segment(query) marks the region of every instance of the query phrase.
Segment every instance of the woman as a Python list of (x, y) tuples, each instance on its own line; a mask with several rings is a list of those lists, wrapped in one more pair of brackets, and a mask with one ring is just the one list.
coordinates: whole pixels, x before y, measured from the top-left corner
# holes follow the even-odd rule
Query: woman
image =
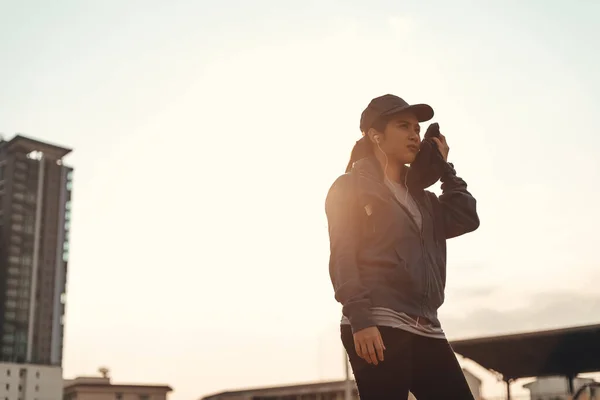
[(475, 199), (467, 190), (466, 182), (456, 176), (453, 166), (447, 162), (449, 148), (443, 135), (431, 139), (437, 147), (439, 162), (434, 166), (440, 173), (443, 193), (439, 197), (416, 184), (408, 184), (411, 171), (406, 165), (416, 160), (421, 144), (419, 123), (433, 119), (433, 109), (426, 104), (410, 105), (397, 96), (386, 95), (372, 100), (362, 114), (360, 126), (363, 135), (354, 148), (347, 173), (336, 180), (328, 193), (326, 205), (331, 247), (330, 272), (336, 298), (343, 306), (341, 329), (342, 340), (349, 357), (361, 399), (406, 399), (410, 390), (418, 400), (473, 399), (461, 369), (437, 319), (437, 311), (443, 302), (446, 276), (446, 240), (475, 230), (479, 225)]

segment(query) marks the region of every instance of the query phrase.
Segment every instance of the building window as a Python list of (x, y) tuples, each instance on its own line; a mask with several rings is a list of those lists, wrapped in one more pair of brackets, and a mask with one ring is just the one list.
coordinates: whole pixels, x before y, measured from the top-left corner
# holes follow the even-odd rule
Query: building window
[(21, 264), (24, 266), (28, 267), (32, 265), (33, 259), (31, 255), (23, 255), (21, 259)]
[(149, 400), (150, 396), (146, 394), (141, 395), (139, 396), (139, 400)]
[(11, 333), (5, 333), (3, 337), (4, 344), (5, 343), (14, 343), (14, 339), (15, 339), (14, 335)]
[(11, 370), (9, 369), (7, 369), (7, 376), (11, 376)]
[(13, 223), (12, 226), (12, 230), (16, 232), (22, 232), (23, 230), (23, 225), (21, 224)]
[(40, 378), (40, 372), (38, 371), (36, 371), (36, 378)]
[(123, 394), (121, 393), (116, 393), (115, 396), (115, 400), (122, 400), (123, 398)]
[(16, 321), (22, 323), (27, 323), (28, 321), (28, 310), (20, 310), (16, 315)]

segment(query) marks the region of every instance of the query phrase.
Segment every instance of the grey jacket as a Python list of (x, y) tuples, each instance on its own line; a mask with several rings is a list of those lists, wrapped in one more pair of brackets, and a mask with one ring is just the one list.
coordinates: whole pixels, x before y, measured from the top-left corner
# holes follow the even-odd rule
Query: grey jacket
[(354, 332), (375, 325), (370, 312), (372, 307), (383, 307), (427, 319), (438, 326), (437, 310), (443, 304), (446, 279), (446, 240), (475, 230), (479, 227), (475, 198), (468, 192), (466, 183), (456, 175), (453, 164), (445, 164), (441, 180), (443, 193), (438, 197), (433, 193), (424, 190), (410, 191), (422, 214), (421, 230), (410, 214), (398, 201), (384, 182), (382, 169), (374, 156), (358, 161), (350, 172), (339, 177), (329, 191), (326, 201), (326, 212), (328, 220), (331, 251), (329, 269), (336, 300), (343, 304), (343, 313), (349, 320)]

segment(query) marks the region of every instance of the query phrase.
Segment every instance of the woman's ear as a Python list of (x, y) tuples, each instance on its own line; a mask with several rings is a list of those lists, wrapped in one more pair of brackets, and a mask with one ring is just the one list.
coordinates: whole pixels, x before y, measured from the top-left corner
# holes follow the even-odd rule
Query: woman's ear
[(367, 133), (367, 135), (368, 137), (371, 142), (377, 144), (381, 143), (382, 138), (382, 134), (375, 129), (371, 127)]

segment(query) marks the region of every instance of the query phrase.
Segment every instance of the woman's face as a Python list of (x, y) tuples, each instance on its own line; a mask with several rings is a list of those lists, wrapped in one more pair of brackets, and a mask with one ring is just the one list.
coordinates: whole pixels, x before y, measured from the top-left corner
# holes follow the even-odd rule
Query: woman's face
[(391, 158), (395, 161), (402, 164), (409, 164), (414, 161), (420, 148), (420, 127), (419, 122), (415, 116), (409, 112), (405, 112), (393, 116), (391, 120), (387, 123), (384, 133), (380, 141), (380, 145), (383, 151)]

